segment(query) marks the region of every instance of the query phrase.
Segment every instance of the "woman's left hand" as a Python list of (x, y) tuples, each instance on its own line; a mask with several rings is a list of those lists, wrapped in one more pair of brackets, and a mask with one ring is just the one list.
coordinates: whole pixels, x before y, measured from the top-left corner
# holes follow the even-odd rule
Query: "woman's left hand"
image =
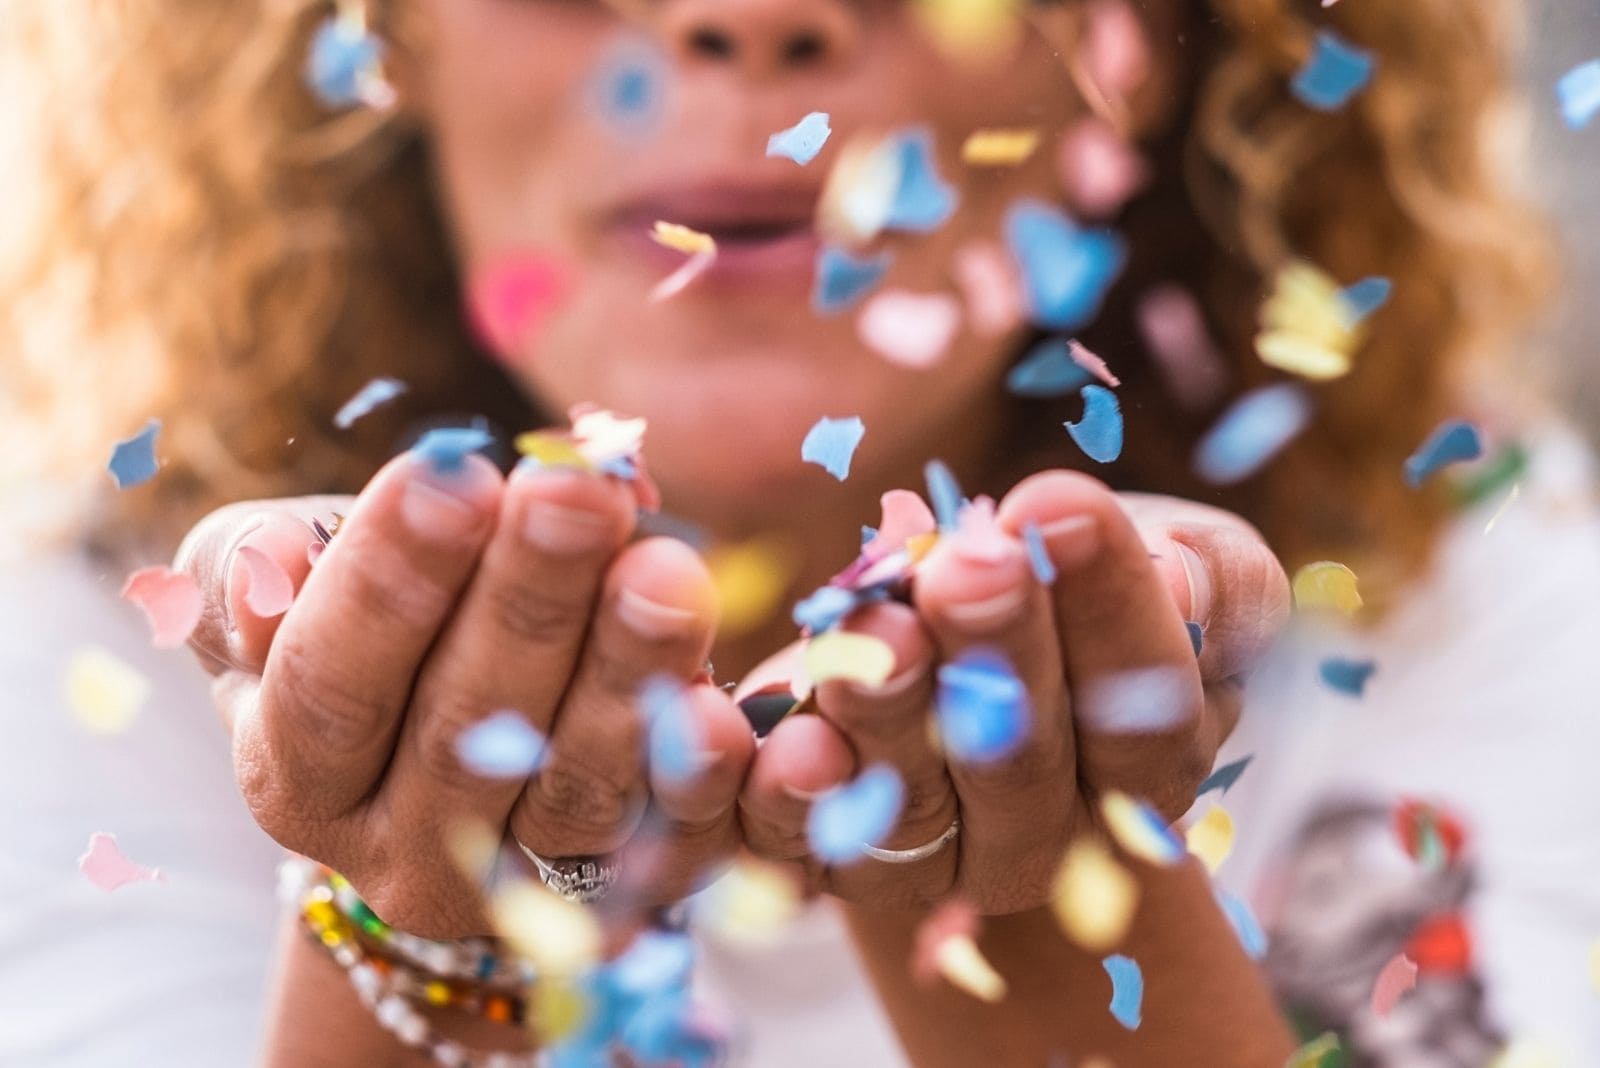
[[(1275, 556), (1247, 523), (1219, 509), (1171, 498), (1116, 494), (1087, 475), (1057, 470), (1029, 477), (998, 508), (998, 526), (1010, 536), (1003, 552), (977, 551), (958, 534), (942, 538), (916, 573), (915, 607), (881, 602), (850, 617), (845, 629), (879, 636), (895, 650), (895, 671), (876, 691), (834, 680), (817, 687), (818, 715), (792, 716), (777, 726), (760, 749), (739, 801), (746, 846), (765, 859), (802, 864), (811, 884), (848, 900), (885, 908), (916, 907), (956, 893), (990, 915), (1042, 906), (1067, 844), (1095, 822), (1093, 800), (1113, 789), (1150, 802), (1170, 821), (1185, 812), (1239, 714), (1243, 678), (1283, 628), (1289, 609), (1289, 584)], [(1004, 652), (1029, 692), (1032, 722), (1025, 742), (1009, 756), (983, 765), (948, 759), (938, 749), (928, 723), (940, 665), (977, 646)], [(881, 848), (903, 851), (937, 839), (960, 816), (955, 840), (925, 859), (896, 865), (867, 856), (850, 865), (825, 867), (810, 854), (805, 829), (810, 798), (879, 762), (895, 767), (906, 787), (899, 823)], [(1020, 534), (1030, 524), (1037, 526), (1058, 576), (1048, 589), (1035, 579)], [(1185, 620), (1200, 623), (1206, 640), (1197, 659)]]

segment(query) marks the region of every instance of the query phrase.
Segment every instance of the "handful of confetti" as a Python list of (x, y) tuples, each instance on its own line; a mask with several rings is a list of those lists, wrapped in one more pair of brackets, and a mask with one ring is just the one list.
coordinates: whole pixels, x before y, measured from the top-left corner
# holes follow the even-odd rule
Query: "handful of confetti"
[(580, 404), (569, 410), (571, 426), (567, 431), (542, 430), (524, 433), (516, 438), (515, 446), (526, 462), (542, 467), (565, 468), (609, 475), (630, 484), (640, 511), (653, 512), (660, 508), (660, 493), (644, 466), (642, 443), (647, 424), (642, 418), (623, 418), (592, 405)]

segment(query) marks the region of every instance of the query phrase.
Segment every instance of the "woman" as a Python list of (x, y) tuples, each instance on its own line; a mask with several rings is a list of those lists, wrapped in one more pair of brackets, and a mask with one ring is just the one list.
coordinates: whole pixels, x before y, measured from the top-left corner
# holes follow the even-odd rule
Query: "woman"
[[(244, 5), (74, 21), (66, 6), (35, 17), (40, 34), (79, 34), (127, 59), (51, 85), (91, 93), (126, 161), (113, 181), (58, 130), (38, 252), (15, 276), (33, 284), (92, 249), (85, 324), (153, 355), (118, 359), (130, 379), (94, 389), (109, 422), (163, 418), (160, 494), (128, 492), (96, 524), (103, 543), (169, 540), (222, 502), (255, 497), (196, 526), (181, 558), (208, 600), (195, 643), (212, 670), (246, 802), (273, 838), (340, 871), (386, 921), (419, 937), (452, 938), (488, 930), (480, 899), (450, 855), (450, 828), (476, 819), (543, 862), (616, 855), (634, 901), (667, 903), (736, 850), (792, 865), (836, 902), (908, 1056), (917, 1064), (1039, 1063), (1068, 1052), (1142, 1063), (1279, 1064), (1295, 1046), (1199, 870), (1129, 865), (1143, 904), (1117, 951), (1143, 964), (1143, 1028), (1108, 1017), (1102, 957), (1060, 935), (1049, 887), (1068, 845), (1098, 838), (1097, 799), (1123, 789), (1180, 816), (1237, 714), (1239, 681), (1280, 627), (1287, 599), (1280, 566), (1226, 506), (1253, 522), (1290, 565), (1327, 555), (1353, 564), (1369, 597), (1394, 593), (1427, 562), (1445, 501), (1403, 487), (1397, 466), (1464, 397), (1466, 355), (1495, 348), (1538, 288), (1541, 250), (1481, 157), (1483, 129), (1503, 90), (1498, 9), (1340, 7), (1313, 20), (1272, 3), (1035, 6), (1017, 19), (936, 33), (938, 5), (822, 1), (641, 4), (428, 0), (364, 13), (387, 46), (385, 108), (330, 117), (300, 79), (324, 6)], [(810, 307), (823, 185), (851, 144), (925, 126), (960, 207), (925, 233), (889, 235), (886, 288), (925, 296), (955, 289), (961, 258), (990, 253), (1019, 201), (1091, 203), (1052, 149), (1088, 128), (1127, 138), (1147, 156), (1146, 186), (1114, 216), (1129, 262), (1082, 341), (1117, 370), (1130, 453), (1103, 473), (1119, 488), (1176, 495), (1119, 499), (1089, 477), (1042, 468), (1088, 467), (1055, 426), (1080, 410), (1015, 399), (1001, 383), (1030, 340), (1024, 323), (983, 330), (975, 309), (931, 370), (875, 353), (857, 313), (819, 317)], [(876, 691), (826, 682), (811, 715), (790, 716), (758, 748), (731, 697), (696, 677), (709, 653), (719, 679), (741, 679), (793, 635), (784, 611), (741, 633), (718, 633), (710, 575), (679, 540), (632, 538), (636, 495), (616, 478), (404, 454), (367, 479), (398, 436), (484, 414), (502, 443), (543, 412), (588, 402), (648, 420), (648, 463), (670, 513), (722, 544), (774, 537), (788, 546), (791, 604), (848, 562), (883, 490), (920, 484), (924, 462), (942, 457), (967, 489), (1000, 500), (996, 519), (944, 537), (919, 567), (912, 602), (871, 605), (844, 624), (891, 647), (894, 676)], [(1137, 325), (1174, 283), (1201, 296), (1236, 390), (1272, 376), (1250, 352), (1259, 296), (1292, 256), (1342, 279), (1384, 275), (1395, 285), (1350, 374), (1319, 392), (1317, 422), (1259, 478), (1222, 492), (1190, 474), (1190, 448), (1221, 410), (1195, 332), (1171, 375)], [(377, 1063), (400, 1052), (324, 954), (297, 934), (286, 945), (267, 1056), (272, 1063)], [(1018, 753), (986, 767), (941, 756), (925, 730), (936, 670), (979, 644), (1004, 650), (1040, 714)], [(894, 768), (909, 797), (881, 862), (823, 866), (804, 835), (812, 799), (877, 763)], [(1012, 989), (996, 1007), (912, 984), (905, 965), (925, 910), (953, 892), (987, 915), (983, 951)], [(704, 767), (684, 786), (642, 761), (635, 692), (657, 672), (687, 685)], [(1289, 89), (1322, 18), (1381, 58), (1381, 75), (1351, 104), (1323, 115)], [(460, 763), (459, 738), (500, 708), (516, 708), (550, 737), (550, 760), (525, 782), (487, 784)], [(1155, 666), (1178, 681), (1172, 717), (1139, 730), (1093, 714), (1095, 687)], [(859, 415), (867, 434), (842, 485), (799, 461), (800, 443), (821, 416)], [(645, 237), (658, 219), (710, 235), (719, 259), (667, 300), (650, 293), (677, 264)], [(761, 155), (768, 136), (810, 111), (827, 111), (840, 144), (809, 165)], [(1044, 146), (1013, 167), (963, 166), (955, 150), (975, 130), (1033, 127)], [(298, 591), (288, 614), (254, 616), (242, 545), (277, 563)], [(334, 409), (377, 373), (406, 382), (407, 396), (341, 434), (330, 429)], [(553, 294), (537, 318), (496, 319), (490, 297), (511, 264)], [(508, 1029), (444, 1011), (427, 1041), (514, 1045)], [(882, 1063), (869, 1031), (844, 1029), (811, 1061)], [(60, 365), (18, 367), (20, 396), (67, 397)], [(306, 522), (347, 515), (313, 569)], [(1037, 529), (1056, 580), (1040, 582), (1021, 537)], [(752, 1055), (762, 1065), (809, 1056), (782, 1042)], [(1321, 1010), (1367, 1056), (1355, 1022)], [(354, 504), (297, 495), (361, 489)], [(457, 308), (473, 298), (480, 341)], [(1185, 620), (1204, 632), (1198, 664)]]

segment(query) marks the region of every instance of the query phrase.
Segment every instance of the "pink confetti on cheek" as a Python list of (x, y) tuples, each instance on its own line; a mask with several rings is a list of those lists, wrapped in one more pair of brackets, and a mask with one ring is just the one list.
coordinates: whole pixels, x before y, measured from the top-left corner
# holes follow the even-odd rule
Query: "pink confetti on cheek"
[(1103, 359), (1089, 350), (1076, 339), (1071, 339), (1068, 343), (1070, 355), (1074, 363), (1095, 376), (1110, 388), (1118, 388), (1121, 384), (1120, 380), (1109, 368)]
[(857, 319), (857, 331), (862, 342), (896, 365), (912, 369), (922, 369), (932, 366), (945, 354), (960, 324), (960, 305), (953, 297), (943, 294), (917, 294), (902, 290), (886, 290), (871, 298)]
[(203, 607), (201, 595), (193, 579), (187, 574), (175, 572), (164, 566), (143, 568), (130, 575), (120, 595), (143, 610), (151, 627), (153, 648), (173, 649), (184, 645), (199, 621)]
[(1418, 965), (1401, 953), (1390, 959), (1380, 971), (1375, 981), (1371, 1001), (1371, 1007), (1374, 1014), (1380, 1018), (1386, 1018), (1403, 995), (1416, 986), (1418, 974)]
[(1114, 100), (1126, 98), (1147, 80), (1151, 66), (1150, 51), (1143, 27), (1134, 11), (1122, 0), (1093, 0), (1087, 11), (1088, 27), (1085, 44), (1084, 60), (1093, 83)]
[(278, 563), (259, 549), (247, 545), (237, 548), (238, 559), (244, 564), (246, 579), (245, 602), (251, 613), (262, 619), (272, 619), (285, 613), (293, 602), (295, 594), (294, 586), (288, 575)]
[(90, 837), (87, 851), (78, 858), (79, 870), (95, 885), (104, 891), (111, 892), (131, 883), (146, 881), (166, 881), (158, 869), (143, 867), (132, 862), (120, 851), (114, 835), (96, 831)]
[(1103, 218), (1115, 214), (1148, 180), (1148, 168), (1138, 153), (1103, 120), (1091, 118), (1082, 120), (1062, 135), (1058, 145), (1056, 161), (1062, 187), (1071, 206), (1086, 217)]
[(1198, 410), (1210, 406), (1226, 387), (1227, 374), (1223, 360), (1210, 339), (1199, 304), (1191, 294), (1176, 285), (1163, 285), (1151, 290), (1140, 301), (1137, 314), (1142, 335), (1165, 377), (1170, 391), (1179, 403), (1190, 410)]
[(1019, 273), (1007, 254), (998, 245), (987, 242), (978, 242), (965, 246), (957, 252), (953, 265), (957, 281), (962, 290), (971, 327), (980, 336), (997, 337), (1016, 329), (1024, 319), (1025, 309)]
[(470, 322), (479, 339), (503, 360), (510, 361), (520, 356), (527, 340), (536, 334), (552, 310), (558, 305), (568, 288), (565, 273), (555, 261), (539, 254), (530, 253), (492, 263), (476, 272), (469, 286), (468, 299)]

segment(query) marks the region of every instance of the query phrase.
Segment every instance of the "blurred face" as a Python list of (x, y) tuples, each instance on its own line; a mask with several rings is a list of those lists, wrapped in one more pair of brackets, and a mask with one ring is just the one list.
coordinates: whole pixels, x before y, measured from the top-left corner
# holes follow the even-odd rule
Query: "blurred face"
[[(960, 465), (993, 440), (1001, 375), (1019, 336), (980, 337), (963, 325), (935, 369), (912, 370), (886, 360), (858, 337), (856, 312), (820, 317), (810, 304), (820, 242), (813, 225), (825, 181), (844, 144), (914, 125), (932, 129), (940, 176), (957, 188), (959, 210), (936, 232), (883, 238), (869, 247), (895, 255), (884, 288), (954, 296), (956, 252), (976, 242), (998, 243), (1004, 210), (1021, 195), (1058, 199), (1052, 134), (1083, 111), (1064, 66), (1036, 23), (989, 63), (956, 62), (925, 32), (907, 0), (645, 0), (633, 21), (598, 0), (421, 0), (434, 31), (415, 95), (437, 162), (441, 201), (468, 277), (519, 255), (536, 254), (560, 266), (566, 292), (550, 314), (506, 355), (515, 372), (553, 413), (581, 401), (648, 418), (647, 453), (671, 509), (718, 527), (737, 526), (732, 514), (780, 516), (832, 484), (800, 459), (800, 442), (818, 417), (860, 416), (868, 429), (845, 493), (878, 493), (937, 455)], [(687, 258), (650, 239), (657, 220), (688, 226), (715, 237), (721, 253), (710, 270), (674, 297), (653, 302), (651, 290)], [(1022, 167), (980, 168), (961, 164), (960, 147), (970, 132), (993, 127), (1037, 128), (1041, 147)], [(830, 113), (834, 137), (809, 166), (764, 155), (768, 138), (814, 110)], [(644, 86), (642, 112), (617, 111), (604, 104), (630, 78)], [(1039, 19), (1064, 20), (1065, 8), (1040, 8)]]

